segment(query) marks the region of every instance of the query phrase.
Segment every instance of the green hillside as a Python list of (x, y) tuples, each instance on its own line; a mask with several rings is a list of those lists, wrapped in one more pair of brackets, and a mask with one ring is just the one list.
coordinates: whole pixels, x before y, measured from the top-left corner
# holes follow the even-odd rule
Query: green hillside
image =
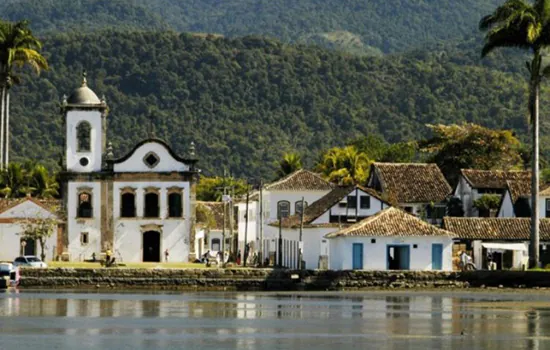
[[(313, 162), (321, 150), (346, 143), (349, 139), (370, 133), (380, 133), (389, 141), (410, 140), (427, 134), (426, 123), (472, 122), (495, 128), (514, 128), (522, 138), (526, 136), (525, 100), (526, 85), (522, 76), (498, 71), (502, 65), (497, 56), (481, 65), (474, 50), (460, 50), (451, 46), (430, 52), (421, 51), (378, 58), (353, 56), (315, 47), (290, 46), (276, 41), (255, 37), (233, 39), (170, 33), (144, 33), (99, 32), (92, 34), (66, 34), (45, 38), (44, 45), (52, 69), (38, 78), (25, 75), (23, 85), (16, 87), (12, 98), (13, 144), (16, 156), (55, 160), (62, 149), (62, 119), (58, 112), (61, 96), (78, 86), (82, 69), (88, 70), (89, 84), (101, 97), (104, 93), (111, 108), (109, 118), (109, 138), (114, 141), (116, 155), (123, 155), (137, 142), (148, 135), (150, 114), (154, 116), (156, 134), (170, 142), (178, 153), (185, 153), (191, 140), (196, 141), (202, 166), (206, 173), (220, 173), (223, 166), (228, 165), (234, 174), (271, 177), (275, 161), (285, 152), (295, 148), (303, 153), (307, 164)], [(548, 120), (543, 120), (543, 131), (548, 130)]]
[[(4, 0), (0, 4), (0, 12), (3, 18), (14, 20), (26, 18), (31, 20), (33, 27), (42, 32), (53, 31), (73, 31), (86, 32), (100, 28), (148, 29), (153, 30), (169, 27), (175, 31), (217, 33), (234, 37), (249, 35), (271, 36), (285, 42), (316, 43), (364, 54), (376, 53), (372, 48), (385, 52), (399, 52), (447, 40), (459, 39), (474, 32), (480, 17), (494, 9), (500, 0), (318, 0), (203, 0), (197, 1), (163, 0)], [(340, 33), (348, 33), (342, 38)]]

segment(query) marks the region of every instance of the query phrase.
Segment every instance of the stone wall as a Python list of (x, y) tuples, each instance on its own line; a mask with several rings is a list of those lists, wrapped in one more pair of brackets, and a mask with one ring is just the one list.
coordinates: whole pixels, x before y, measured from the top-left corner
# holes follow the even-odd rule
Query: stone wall
[(456, 288), (479, 287), (500, 287), (517, 288), (550, 287), (550, 272), (498, 271), (448, 272), (376, 271), (314, 271), (310, 270), (300, 271), (264, 269), (124, 269), (116, 268), (88, 269), (56, 268), (58, 269), (21, 269), (21, 288), (124, 288), (218, 290), (290, 291), (295, 290), (348, 290), (372, 288)]

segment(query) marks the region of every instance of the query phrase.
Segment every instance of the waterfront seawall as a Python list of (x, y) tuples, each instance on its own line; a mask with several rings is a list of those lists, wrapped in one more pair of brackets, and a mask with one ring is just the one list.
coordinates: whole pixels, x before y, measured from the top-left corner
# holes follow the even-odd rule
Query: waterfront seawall
[(496, 287), (517, 288), (550, 287), (550, 273), (541, 271), (482, 271), (464, 272), (410, 271), (348, 271), (308, 270), (300, 271), (269, 269), (129, 269), (106, 268), (98, 269), (75, 268), (56, 268), (52, 269), (22, 269), (20, 287), (25, 288), (131, 288), (209, 290), (245, 290), (268, 291), (319, 290), (347, 290), (377, 288), (441, 288)]

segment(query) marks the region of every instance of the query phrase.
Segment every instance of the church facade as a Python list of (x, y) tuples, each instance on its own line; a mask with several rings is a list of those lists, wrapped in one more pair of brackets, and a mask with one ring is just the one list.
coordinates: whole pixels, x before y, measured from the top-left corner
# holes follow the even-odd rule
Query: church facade
[(112, 148), (106, 137), (108, 108), (104, 98), (100, 99), (88, 86), (84, 76), (81, 87), (75, 90), (69, 98), (64, 98), (62, 106), (66, 133), (64, 163), (61, 175), (63, 206), (67, 219), (60, 249), (62, 257), (67, 260), (82, 261), (92, 258), (93, 253), (98, 258), (107, 250), (111, 250), (118, 262), (164, 262), (166, 251), (170, 262), (186, 262), (194, 259), (195, 184), (198, 174), (196, 167), (197, 160), (193, 144), (187, 158), (180, 157), (162, 139), (150, 138), (138, 143), (127, 155), (115, 159)]

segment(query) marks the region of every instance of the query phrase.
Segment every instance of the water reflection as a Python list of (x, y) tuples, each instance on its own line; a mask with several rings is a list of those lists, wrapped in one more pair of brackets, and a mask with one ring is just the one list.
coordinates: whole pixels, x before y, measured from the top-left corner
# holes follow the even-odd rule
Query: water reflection
[[(4, 347), (37, 347), (71, 349), (83, 347), (94, 348), (116, 348), (118, 344), (125, 348), (166, 348), (199, 347), (203, 350), (223, 348), (257, 348), (272, 349), (315, 348), (319, 349), (350, 348), (363, 343), (373, 347), (393, 349), (410, 348), (437, 349), (449, 347), (461, 347), (496, 349), (504, 346), (508, 349), (542, 349), (550, 347), (550, 342), (544, 335), (550, 328), (550, 296), (493, 295), (467, 294), (460, 296), (440, 294), (356, 293), (316, 294), (208, 293), (197, 294), (179, 293), (134, 294), (65, 293), (22, 292), (0, 294), (0, 338)], [(64, 337), (51, 337), (60, 334)]]

